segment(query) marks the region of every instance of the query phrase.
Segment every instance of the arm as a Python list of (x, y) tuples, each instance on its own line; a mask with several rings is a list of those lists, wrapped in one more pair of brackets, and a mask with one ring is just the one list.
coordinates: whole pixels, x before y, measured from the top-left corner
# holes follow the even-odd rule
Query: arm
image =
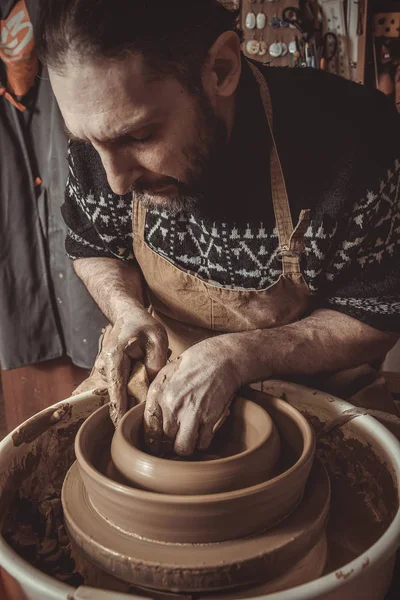
[(321, 309), (304, 319), (292, 324), (272, 329), (226, 334), (204, 340), (183, 353), (179, 359), (167, 365), (160, 373), (150, 388), (146, 404), (145, 420), (148, 442), (156, 452), (163, 436), (174, 441), (175, 452), (183, 455), (190, 454), (197, 448), (202, 451), (208, 447), (217, 428), (227, 414), (231, 400), (242, 385), (275, 377), (281, 377), (299, 374), (310, 375), (350, 368), (383, 357), (395, 343), (399, 336), (377, 330), (347, 315), (327, 309)]
[[(107, 329), (102, 339), (101, 351), (96, 360), (91, 377), (78, 388), (77, 393), (98, 387), (107, 387), (110, 397), (110, 412), (115, 424), (128, 408), (127, 383), (131, 372), (132, 360), (142, 359), (151, 380), (165, 364), (168, 345), (167, 335), (163, 327), (151, 317), (144, 305), (143, 279), (139, 268), (133, 259), (132, 248), (132, 226), (131, 222), (132, 200), (130, 193), (122, 197), (114, 195), (108, 185), (99, 157), (92, 147), (78, 142), (70, 142), (68, 155), (69, 175), (62, 212), (68, 231), (66, 242), (67, 253), (74, 261), (75, 271), (112, 325)], [(115, 204), (118, 208), (120, 220), (99, 218), (99, 206), (107, 212)], [(106, 196), (108, 200), (108, 206), (103, 203)]]
[(97, 257), (91, 258), (82, 258), (74, 260), (74, 269), (104, 314), (112, 324), (125, 314), (133, 314), (138, 311), (142, 312), (144, 308), (143, 280), (139, 267), (135, 264), (123, 262), (117, 259)]
[(168, 339), (165, 330), (149, 313), (144, 306), (144, 297), (141, 272), (135, 264), (124, 263), (116, 259), (96, 257), (77, 259), (73, 262), (75, 270), (102, 311), (112, 324), (112, 328), (104, 338), (101, 353), (96, 362), (96, 369), (103, 373), (106, 379), (110, 400), (110, 415), (116, 425), (128, 408), (127, 385), (131, 370), (131, 361), (140, 359), (144, 362), (148, 376), (152, 379), (166, 364), (168, 345)]
[(235, 365), (239, 372), (241, 384), (245, 384), (269, 378), (297, 375), (311, 375), (348, 369), (383, 358), (396, 342), (399, 335), (377, 330), (347, 315), (328, 309), (320, 309), (301, 321), (271, 330), (260, 330), (223, 336), (219, 340), (223, 351), (235, 358)]

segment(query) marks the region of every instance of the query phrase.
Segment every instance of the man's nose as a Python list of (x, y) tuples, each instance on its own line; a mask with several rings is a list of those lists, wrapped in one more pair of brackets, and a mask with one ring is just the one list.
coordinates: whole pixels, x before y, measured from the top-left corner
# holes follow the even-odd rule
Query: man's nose
[(128, 193), (137, 179), (143, 174), (143, 169), (129, 153), (125, 152), (98, 150), (107, 176), (107, 178), (109, 185), (113, 192), (118, 195), (124, 195)]

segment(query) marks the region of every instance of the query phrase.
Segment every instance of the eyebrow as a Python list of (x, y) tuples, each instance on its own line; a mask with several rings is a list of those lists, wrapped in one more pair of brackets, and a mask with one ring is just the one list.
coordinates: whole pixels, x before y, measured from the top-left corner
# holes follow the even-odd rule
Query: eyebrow
[[(136, 123), (132, 123), (120, 128), (114, 135), (103, 139), (102, 142), (112, 142), (125, 136), (135, 130), (139, 130), (144, 127), (148, 126), (155, 117), (155, 113), (147, 115)], [(84, 137), (78, 137), (72, 133), (64, 122), (63, 129), (64, 127), (64, 132), (70, 141), (83, 142), (89, 143), (88, 139)]]

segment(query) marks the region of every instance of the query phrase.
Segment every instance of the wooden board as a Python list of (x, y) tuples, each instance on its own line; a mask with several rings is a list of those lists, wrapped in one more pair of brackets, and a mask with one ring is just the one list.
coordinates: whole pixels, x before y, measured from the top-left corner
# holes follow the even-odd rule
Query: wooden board
[(400, 37), (400, 12), (395, 12), (389, 13), (379, 13), (374, 15), (373, 20), (373, 33), (374, 37), (381, 37), (394, 38), (396, 39)]
[[(285, 57), (275, 58), (271, 57), (268, 52), (265, 56), (257, 56), (249, 55), (246, 50), (246, 43), (255, 37), (259, 42), (262, 38), (266, 42), (268, 46), (276, 42), (283, 42), (288, 44), (293, 41), (298, 33), (297, 29), (285, 28), (273, 29), (270, 24), (274, 16), (281, 18), (284, 9), (289, 6), (298, 8), (299, 4), (298, 0), (279, 0), (279, 2), (268, 2), (268, 1), (252, 3), (248, 0), (242, 0), (241, 7), (241, 26), (244, 32), (245, 41), (243, 47), (243, 51), (246, 56), (272, 66), (289, 66), (289, 53)], [(264, 30), (248, 30), (246, 27), (246, 15), (252, 11), (257, 15), (257, 13), (263, 11), (267, 18), (267, 24)]]

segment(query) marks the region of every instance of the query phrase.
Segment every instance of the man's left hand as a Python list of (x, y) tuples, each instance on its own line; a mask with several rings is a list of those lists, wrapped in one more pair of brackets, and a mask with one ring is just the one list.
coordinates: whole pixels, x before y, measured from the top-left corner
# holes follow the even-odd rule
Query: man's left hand
[(145, 417), (146, 439), (154, 453), (158, 453), (162, 442), (166, 442), (178, 454), (183, 456), (190, 455), (196, 450), (207, 450), (216, 431), (229, 413), (229, 406), (236, 392), (242, 385), (237, 366), (228, 345), (216, 337), (202, 341), (186, 351), (176, 360), (166, 365), (157, 376), (150, 387), (146, 402)]

